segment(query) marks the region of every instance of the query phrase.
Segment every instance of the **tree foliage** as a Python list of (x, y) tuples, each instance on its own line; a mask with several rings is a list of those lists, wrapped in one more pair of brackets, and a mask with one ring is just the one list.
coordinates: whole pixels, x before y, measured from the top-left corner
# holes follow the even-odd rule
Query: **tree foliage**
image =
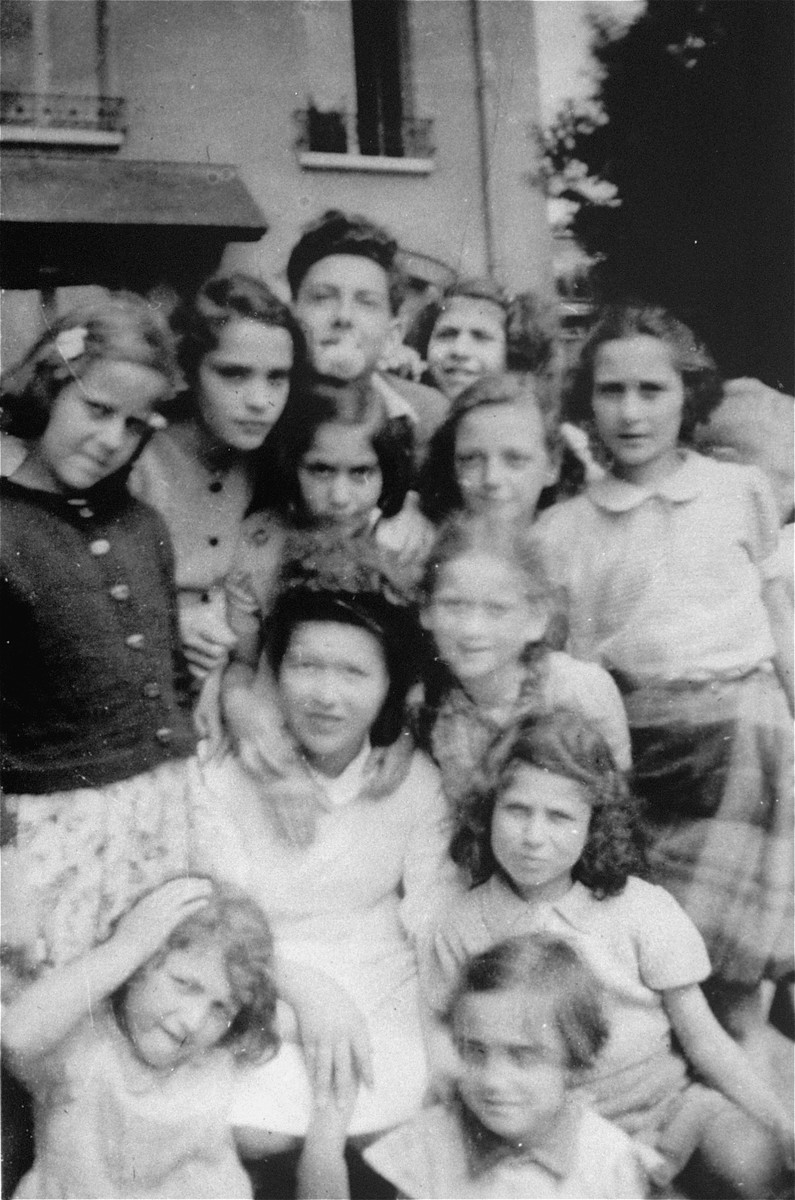
[(584, 248), (597, 258), (594, 283), (605, 299), (629, 295), (667, 304), (697, 327), (709, 341), (726, 375), (754, 374), (791, 392), (793, 383), (793, 259), (795, 192), (793, 185), (793, 5), (791, 0), (649, 0), (645, 12), (627, 29), (618, 30), (601, 19), (593, 20), (592, 46), (599, 74), (595, 101), (567, 105), (543, 136), (546, 168), (556, 192), (579, 202), (572, 229)]

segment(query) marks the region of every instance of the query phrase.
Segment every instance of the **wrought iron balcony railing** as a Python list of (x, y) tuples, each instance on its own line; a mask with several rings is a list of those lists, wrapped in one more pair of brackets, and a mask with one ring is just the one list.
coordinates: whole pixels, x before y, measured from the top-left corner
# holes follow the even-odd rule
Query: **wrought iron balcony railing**
[(374, 157), (432, 159), (435, 153), (432, 118), (404, 118), (398, 122), (386, 122), (366, 113), (349, 113), (345, 110), (321, 111), (311, 107), (304, 110), (296, 110), (294, 114), (298, 129), (297, 150), (307, 152)]
[(55, 130), (80, 130), (101, 133), (123, 134), (125, 130), (125, 103), (122, 98), (97, 95), (72, 95), (57, 93), (33, 93), (3, 90), (0, 94), (0, 122), (3, 126)]

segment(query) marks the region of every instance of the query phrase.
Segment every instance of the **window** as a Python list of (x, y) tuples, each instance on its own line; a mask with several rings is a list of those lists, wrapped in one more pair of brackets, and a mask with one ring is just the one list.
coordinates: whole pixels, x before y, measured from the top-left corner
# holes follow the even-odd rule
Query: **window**
[(295, 113), (300, 129), (298, 144), (301, 164), (310, 168), (428, 173), (431, 169), (434, 152), (432, 141), (432, 120), (414, 116), (408, 0), (349, 0), (348, 36), (352, 48), (355, 113), (348, 112), (345, 105), (320, 107), (310, 98), (308, 108)]
[(363, 155), (404, 156), (403, 124), (404, 110), (410, 108), (410, 91), (405, 85), (407, 37), (405, 6), (401, 0), (351, 0), (357, 103), (357, 131), (359, 150)]
[(108, 95), (107, 0), (4, 0), (0, 9), (0, 35), (3, 47), (2, 112), (3, 140), (9, 142), (43, 142), (118, 146), (122, 141), (123, 101)]

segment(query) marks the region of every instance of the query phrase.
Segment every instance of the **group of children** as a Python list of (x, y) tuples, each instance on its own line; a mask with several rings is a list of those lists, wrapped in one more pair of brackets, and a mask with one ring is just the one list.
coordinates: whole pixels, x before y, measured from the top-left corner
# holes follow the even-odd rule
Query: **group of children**
[[(3, 430), (15, 440), (11, 471), (3, 476), (2, 584), (6, 632), (3, 708), (3, 1046), (5, 1063), (35, 1098), (35, 1160), (16, 1196), (401, 1196), (634, 1197), (656, 1194), (779, 1196), (793, 1164), (791, 1118), (751, 1058), (770, 988), (792, 973), (792, 608), (778, 549), (779, 515), (761, 470), (697, 454), (692, 439), (722, 400), (716, 366), (693, 332), (663, 310), (625, 305), (599, 315), (560, 407), (552, 332), (531, 296), (510, 300), (490, 281), (459, 283), (421, 314), (416, 339), (432, 387), (385, 368), (417, 359), (399, 352), (400, 281), (394, 240), (370, 222), (332, 210), (309, 228), (289, 256), (290, 307), (261, 282), (237, 273), (209, 280), (170, 322), (138, 296), (116, 295), (59, 318), (2, 381)], [(582, 430), (583, 461), (561, 488), (563, 415)]]

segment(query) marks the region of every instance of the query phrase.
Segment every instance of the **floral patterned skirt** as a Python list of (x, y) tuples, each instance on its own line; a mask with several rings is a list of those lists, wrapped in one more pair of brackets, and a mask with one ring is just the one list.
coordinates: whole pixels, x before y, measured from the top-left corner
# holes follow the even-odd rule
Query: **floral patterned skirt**
[(2, 937), (4, 957), (25, 973), (33, 973), (45, 966), (63, 965), (106, 938), (115, 920), (146, 891), (191, 869), (193, 809), (200, 778), (195, 758), (162, 764), (153, 770), (101, 788), (85, 788), (43, 795), (8, 795), (4, 798), (3, 899)]

